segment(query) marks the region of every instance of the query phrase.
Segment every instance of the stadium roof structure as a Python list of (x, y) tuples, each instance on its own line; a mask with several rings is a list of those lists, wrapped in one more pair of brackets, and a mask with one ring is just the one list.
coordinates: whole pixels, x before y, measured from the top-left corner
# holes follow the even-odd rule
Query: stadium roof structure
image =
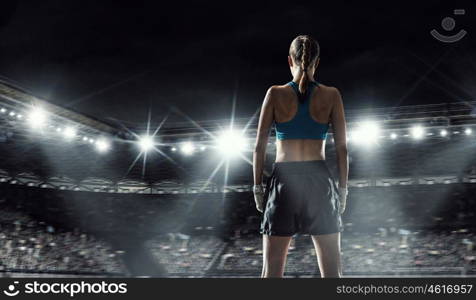
[[(160, 142), (159, 151), (147, 154), (147, 161), (139, 160), (136, 139), (124, 128), (47, 102), (14, 85), (0, 81), (0, 106), (12, 111), (23, 112), (33, 105), (41, 105), (52, 116), (53, 122), (62, 125), (72, 123), (81, 132), (75, 141), (67, 143), (58, 135), (36, 133), (23, 124), (23, 120), (0, 113), (0, 182), (32, 186), (83, 191), (161, 193), (186, 193), (228, 191), (249, 191), (251, 166), (244, 161), (231, 163), (235, 176), (229, 177), (229, 184), (224, 185), (209, 177), (215, 170), (217, 158), (212, 154), (215, 133), (230, 126), (231, 119), (164, 123), (157, 137)], [(364, 162), (359, 157), (369, 156), (365, 150), (351, 149), (351, 185), (356, 187), (467, 182), (476, 183), (476, 163), (469, 153), (474, 153), (476, 146), (476, 134), (466, 138), (462, 132), (470, 127), (476, 133), (476, 101), (386, 108), (372, 108), (346, 111), (349, 132), (363, 121), (371, 120), (379, 124), (385, 141), (379, 145), (379, 153), (373, 156), (382, 158), (382, 163)], [(109, 136), (113, 144), (111, 153), (99, 154), (92, 150), (89, 144), (80, 138), (88, 136), (98, 137)], [(247, 128), (244, 135), (252, 146), (256, 133), (256, 117), (250, 118), (237, 118), (233, 120), (233, 128)], [(424, 143), (415, 144), (408, 136), (408, 132), (416, 123), (434, 132), (426, 138)], [(207, 150), (199, 151), (189, 158), (172, 150), (185, 141), (206, 146)], [(422, 167), (421, 157), (432, 150), (441, 153), (427, 166)], [(270, 156), (275, 149), (274, 138), (272, 133), (268, 148)], [(145, 124), (135, 124), (134, 132), (145, 132)], [(389, 140), (389, 132), (398, 133), (401, 139)], [(437, 132), (443, 128), (452, 136), (440, 136)], [(334, 151), (327, 151), (327, 158), (332, 161)], [(329, 150), (333, 148), (331, 137), (326, 145)], [(387, 173), (378, 169), (379, 165), (385, 165)], [(225, 177), (224, 173), (217, 172), (216, 177)], [(267, 159), (268, 167), (273, 159)], [(248, 154), (252, 152), (249, 145)]]
[(118, 130), (113, 126), (104, 121), (99, 120), (90, 116), (86, 116), (85, 114), (76, 112), (69, 108), (65, 108), (51, 103), (35, 96), (30, 92), (13, 84), (0, 80), (0, 104), (5, 107), (8, 107), (17, 111), (26, 111), (33, 107), (41, 107), (60, 122), (66, 121), (81, 125), (82, 129), (94, 133), (99, 133), (111, 135), (115, 135), (120, 134), (120, 130)]
[[(400, 129), (408, 128), (418, 122), (424, 125), (432, 127), (448, 127), (466, 125), (476, 125), (476, 101), (460, 101), (462, 102), (445, 103), (425, 105), (412, 105), (396, 107), (369, 108), (361, 109), (346, 110), (346, 120), (349, 127), (364, 120), (370, 119), (383, 124), (383, 130)], [(193, 122), (187, 121), (181, 122), (165, 123), (162, 131), (162, 136), (173, 137), (181, 137), (202, 136), (206, 138), (203, 130), (213, 132), (226, 127), (230, 124), (231, 119), (217, 119), (215, 120), (206, 120)], [(257, 117), (251, 119), (249, 118), (237, 118), (233, 119), (233, 127), (238, 128), (248, 128), (247, 133), (252, 135), (256, 134), (257, 121)], [(146, 129), (144, 124), (135, 124), (136, 131), (145, 131)]]
[[(476, 125), (476, 101), (463, 101), (457, 102), (423, 105), (414, 105), (394, 107), (370, 108), (346, 110), (346, 119), (349, 127), (364, 120), (370, 119), (381, 124), (382, 130), (406, 129), (418, 122), (423, 126), (436, 127), (449, 127), (465, 125)], [(62, 122), (66, 121), (78, 124), (85, 130), (97, 134), (105, 134), (114, 136), (120, 139), (129, 140), (135, 137), (118, 124), (112, 124), (108, 121), (98, 119), (73, 110), (56, 105), (36, 97), (26, 90), (14, 84), (0, 80), (0, 105), (24, 110), (35, 105), (39, 105)], [(230, 119), (172, 122), (167, 122), (162, 126), (161, 135), (165, 140), (172, 141), (176, 138), (194, 138), (198, 140), (206, 140), (210, 138), (208, 132), (215, 132), (230, 126)], [(233, 118), (233, 128), (247, 128), (247, 136), (256, 135), (257, 116), (250, 118)], [(133, 132), (146, 132), (146, 124), (138, 124), (128, 123)], [(0, 125), (5, 127), (5, 122)]]

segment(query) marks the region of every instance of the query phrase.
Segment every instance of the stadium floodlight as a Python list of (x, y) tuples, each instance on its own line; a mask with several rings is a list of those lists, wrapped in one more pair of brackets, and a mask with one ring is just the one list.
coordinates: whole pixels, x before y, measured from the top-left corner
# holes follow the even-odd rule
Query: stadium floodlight
[(9, 114), (9, 116), (13, 117), (13, 115), (14, 117), (16, 113), (13, 111), (12, 110)]
[(446, 129), (442, 129), (440, 132), (440, 136), (444, 137), (447, 136), (448, 133)]
[(391, 139), (394, 140), (399, 136), (395, 133), (391, 133), (390, 136)]
[(425, 132), (424, 128), (420, 125), (415, 125), (415, 126), (411, 128), (410, 133), (411, 131), (411, 136), (415, 139), (420, 139), (424, 137)]
[(147, 152), (154, 147), (154, 141), (152, 137), (147, 135), (146, 135), (139, 138), (139, 146), (142, 152)]
[(21, 114), (17, 114), (17, 118), (20, 119), (24, 118), (23, 117)]
[(465, 132), (466, 135), (471, 135), (472, 133), (472, 129), (470, 128), (466, 128), (464, 132)]
[(63, 134), (67, 139), (71, 139), (75, 137), (76, 135), (76, 129), (72, 127), (66, 127), (63, 132)]
[(97, 140), (95, 144), (96, 145), (96, 149), (100, 152), (105, 152), (109, 150), (110, 148), (110, 144), (107, 140), (103, 139), (99, 139), (101, 140)]
[(375, 144), (380, 136), (380, 127), (376, 122), (372, 121), (365, 121), (360, 123), (357, 128), (352, 131), (351, 136), (351, 140), (353, 143), (365, 145)]
[(174, 152), (178, 149), (176, 147), (172, 147), (171, 150), (173, 152)]
[(200, 148), (201, 152), (202, 151), (206, 150), (206, 146), (204, 145), (203, 144)]
[(221, 133), (217, 140), (217, 146), (219, 151), (227, 157), (232, 156), (237, 156), (247, 148), (247, 141), (243, 134), (238, 131), (234, 130), (228, 130)]
[(190, 142), (184, 142), (181, 146), (181, 152), (185, 154), (186, 155), (190, 155), (194, 152), (195, 148), (195, 146)]
[(8, 111), (4, 108), (1, 108), (0, 111), (1, 113), (5, 113)]
[(35, 107), (35, 108), (31, 110), (28, 116), (28, 121), (31, 127), (35, 128), (39, 128), (43, 127), (46, 123), (47, 119), (46, 112), (42, 109), (38, 107)]
[(84, 136), (82, 140), (86, 142), (88, 141), (88, 137), (86, 136)]

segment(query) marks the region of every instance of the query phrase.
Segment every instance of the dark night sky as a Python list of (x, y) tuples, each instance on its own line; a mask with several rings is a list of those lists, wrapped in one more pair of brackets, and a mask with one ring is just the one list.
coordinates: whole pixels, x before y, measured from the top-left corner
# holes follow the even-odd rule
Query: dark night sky
[[(50, 101), (102, 119), (114, 118), (128, 122), (144, 123), (150, 107), (154, 122), (159, 121), (173, 105), (196, 120), (220, 119), (230, 117), (233, 95), (237, 91), (236, 117), (250, 117), (261, 104), (266, 89), (273, 84), (283, 84), (291, 79), (287, 63), (287, 53), (290, 41), (297, 35), (307, 33), (317, 38), (321, 46), (321, 62), (317, 79), (325, 84), (335, 86), (341, 90), (347, 108), (363, 108), (476, 100), (476, 5), (468, 1), (421, 1), (388, 3), (319, 1), (303, 2), (253, 1), (192, 2), (180, 1), (45, 1), (3, 2), (0, 14), (0, 76), (14, 81)], [(444, 33), (440, 20), (451, 15), (456, 8), (466, 9), (466, 16), (455, 16), (456, 26), (451, 35), (464, 28), (469, 34), (457, 43), (447, 44), (436, 41), (428, 32), (434, 28)], [(184, 120), (176, 114), (170, 120)]]

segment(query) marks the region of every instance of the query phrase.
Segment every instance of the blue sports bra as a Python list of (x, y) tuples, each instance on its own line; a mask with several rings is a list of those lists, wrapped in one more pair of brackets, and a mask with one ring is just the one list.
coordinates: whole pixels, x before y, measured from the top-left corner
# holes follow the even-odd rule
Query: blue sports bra
[[(316, 122), (310, 115), (309, 106), (313, 89), (319, 84), (315, 82), (310, 82), (307, 90), (302, 101), (298, 101), (298, 108), (296, 114), (290, 121), (284, 122), (275, 122), (276, 138), (280, 140), (289, 139), (320, 139), (325, 140), (327, 136), (327, 132), (329, 128), (329, 124)], [(299, 98), (301, 96), (298, 85), (292, 81), (288, 83), (296, 93)]]

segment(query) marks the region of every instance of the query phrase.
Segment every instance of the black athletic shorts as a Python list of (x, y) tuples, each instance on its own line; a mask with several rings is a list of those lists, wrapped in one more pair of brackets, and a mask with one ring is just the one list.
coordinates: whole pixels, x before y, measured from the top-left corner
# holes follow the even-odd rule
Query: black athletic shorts
[(311, 161), (274, 162), (271, 176), (267, 179), (264, 197), (264, 211), (260, 230), (261, 234), (281, 236), (292, 236), (297, 233), (315, 235), (329, 234), (343, 231), (342, 221), (338, 210), (339, 202), (337, 185), (325, 161), (320, 159)]

